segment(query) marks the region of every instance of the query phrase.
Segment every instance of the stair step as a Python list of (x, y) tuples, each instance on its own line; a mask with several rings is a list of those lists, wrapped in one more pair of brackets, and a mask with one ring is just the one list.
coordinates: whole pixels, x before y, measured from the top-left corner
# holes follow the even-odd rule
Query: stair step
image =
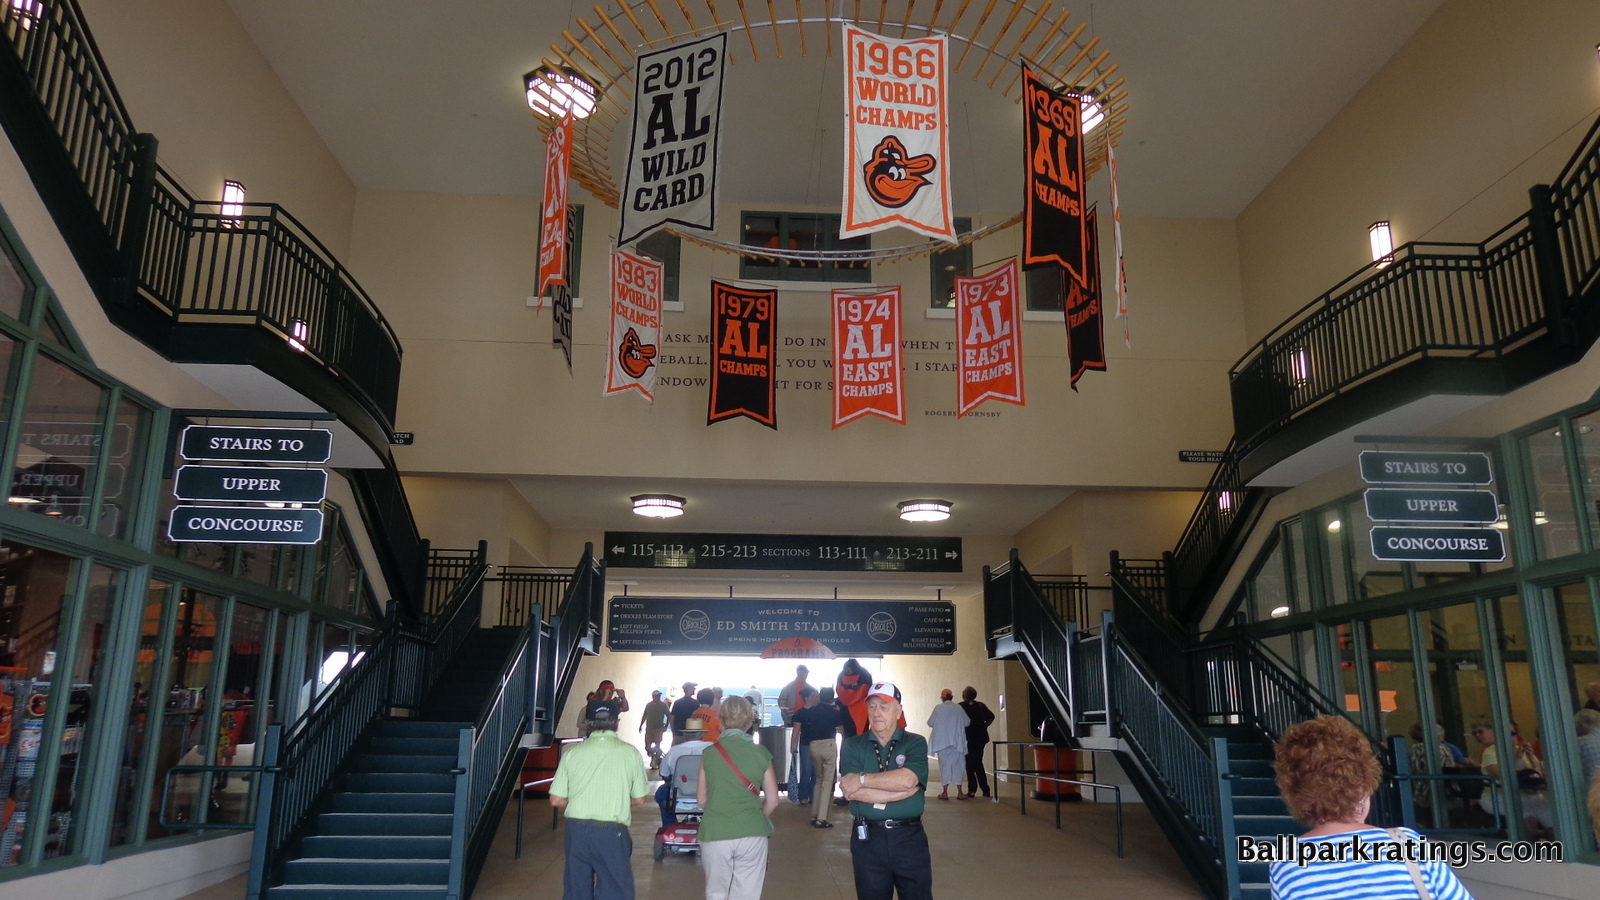
[(452, 735), (448, 737), (374, 737), (369, 739), (366, 745), (366, 752), (380, 754), (455, 755), (458, 749), (458, 735)]
[(450, 835), (453, 815), (433, 813), (355, 813), (335, 812), (319, 814), (317, 831), (319, 835), (378, 836), (413, 835)]
[(393, 812), (429, 813), (452, 813), (454, 805), (454, 794), (447, 792), (428, 793), (424, 792), (340, 792), (331, 796), (331, 810), (335, 812), (370, 813)]
[(1235, 797), (1275, 797), (1279, 795), (1275, 780), (1271, 778), (1255, 777), (1243, 777), (1233, 781), (1232, 791)]
[(1235, 795), (1233, 802), (1235, 815), (1255, 815), (1288, 816), (1287, 808), (1281, 797), (1275, 796), (1266, 797), (1260, 796), (1243, 797)]
[(429, 859), (448, 858), (450, 854), (450, 837), (431, 835), (314, 835), (302, 839), (301, 851), (306, 857), (325, 858), (392, 859)]
[(1271, 779), (1275, 777), (1272, 761), (1257, 759), (1239, 759), (1230, 757), (1229, 764), (1229, 770), (1234, 774), (1248, 777), (1267, 778)]
[(343, 787), (347, 791), (361, 793), (375, 792), (384, 793), (448, 793), (454, 791), (456, 776), (443, 774), (365, 773), (345, 775)]
[(1234, 818), (1235, 830), (1238, 835), (1269, 836), (1284, 834), (1298, 834), (1304, 828), (1296, 820), (1288, 816), (1258, 815), (1236, 815)]
[(367, 858), (322, 858), (307, 857), (291, 860), (284, 866), (284, 884), (396, 885), (431, 885), (444, 886), (448, 883), (449, 859)]
[(454, 753), (447, 755), (420, 755), (363, 753), (358, 759), (357, 772), (369, 774), (394, 773), (445, 774), (455, 767), (457, 759)]
[(1229, 742), (1228, 747), (1230, 760), (1244, 759), (1269, 760), (1274, 759), (1274, 751), (1271, 746), (1261, 742), (1253, 741), (1249, 742)]
[(276, 886), (266, 889), (265, 896), (270, 900), (447, 900), (447, 886), (434, 884), (406, 885), (297, 884)]
[(1254, 863), (1240, 863), (1238, 867), (1241, 886), (1247, 883), (1262, 884), (1269, 884), (1270, 874), (1270, 863), (1252, 862)]
[(385, 720), (379, 724), (377, 735), (383, 737), (421, 737), (458, 739), (460, 729), (473, 727), (471, 721), (458, 721), (450, 722), (433, 720), (425, 721), (413, 718), (394, 718)]

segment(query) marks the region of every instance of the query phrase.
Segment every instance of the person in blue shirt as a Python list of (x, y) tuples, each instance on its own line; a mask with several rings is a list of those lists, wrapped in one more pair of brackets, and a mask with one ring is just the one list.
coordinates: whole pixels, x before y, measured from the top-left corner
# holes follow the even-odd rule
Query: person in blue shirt
[[(1382, 782), (1382, 769), (1365, 735), (1350, 721), (1340, 716), (1324, 716), (1289, 727), (1276, 745), (1275, 764), (1278, 786), (1291, 815), (1311, 828), (1297, 840), (1302, 844), (1332, 845), (1305, 866), (1292, 860), (1274, 861), (1269, 868), (1273, 900), (1309, 900), (1313, 898), (1349, 900), (1406, 900), (1415, 897), (1431, 900), (1472, 900), (1445, 861), (1386, 859), (1391, 844), (1418, 856), (1426, 843), (1418, 833), (1404, 828), (1386, 830), (1366, 824), (1373, 796)], [(1376, 852), (1356, 852), (1355, 847), (1363, 843)]]

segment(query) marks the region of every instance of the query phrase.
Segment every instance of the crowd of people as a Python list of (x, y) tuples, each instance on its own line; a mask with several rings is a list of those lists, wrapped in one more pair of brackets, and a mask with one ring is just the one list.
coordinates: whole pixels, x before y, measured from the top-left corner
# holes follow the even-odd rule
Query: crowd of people
[[(673, 775), (691, 756), (699, 761), (694, 791), (707, 900), (756, 900), (763, 892), (773, 813), (780, 802), (777, 768), (771, 751), (754, 739), (766, 700), (758, 688), (724, 698), (722, 689), (684, 682), (681, 696), (669, 704), (658, 689), (642, 711), (638, 729), (644, 736), (645, 754), (617, 737), (621, 714), (630, 710), (625, 692), (607, 680), (587, 697), (581, 718), (584, 739), (563, 751), (549, 792), (553, 806), (566, 811), (564, 899), (629, 900), (634, 897), (629, 830), (634, 808), (651, 798), (646, 761), (662, 780), (655, 793), (664, 826), (678, 819)], [(960, 800), (991, 792), (981, 756), (994, 715), (968, 686), (959, 705), (948, 688), (928, 718), (931, 738), (907, 730), (901, 690), (892, 683), (876, 681), (856, 659), (849, 659), (831, 685), (812, 687), (808, 666), (802, 665), (777, 697), (779, 715), (801, 762), (788, 781), (790, 801), (811, 806), (810, 827), (833, 828), (830, 812), (836, 805), (848, 807), (853, 872), (860, 900), (932, 900), (932, 864), (922, 820), (930, 775), (929, 752), (938, 758), (943, 800), (954, 783)], [(670, 748), (661, 747), (670, 730)]]

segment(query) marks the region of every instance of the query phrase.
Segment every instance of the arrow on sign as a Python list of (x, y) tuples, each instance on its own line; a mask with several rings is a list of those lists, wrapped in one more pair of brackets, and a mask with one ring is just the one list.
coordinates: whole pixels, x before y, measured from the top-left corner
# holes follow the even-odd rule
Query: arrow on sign
[(945, 558), (952, 559), (956, 558), (958, 554), (954, 551), (946, 551)]
[(621, 546), (613, 546), (610, 551), (615, 555), (623, 555), (625, 548)]

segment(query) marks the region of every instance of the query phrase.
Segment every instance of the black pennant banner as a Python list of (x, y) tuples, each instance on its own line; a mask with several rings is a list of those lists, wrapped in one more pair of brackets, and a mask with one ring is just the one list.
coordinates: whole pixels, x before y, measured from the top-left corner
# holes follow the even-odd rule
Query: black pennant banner
[(572, 369), (572, 330), (573, 308), (572, 296), (567, 284), (551, 284), (549, 291), (553, 313), (552, 324), (552, 344), (563, 352), (570, 376)]
[(1069, 279), (1085, 280), (1087, 238), (1084, 218), (1085, 192), (1084, 148), (1081, 132), (1081, 105), (1078, 98), (1049, 89), (1025, 66), (1024, 71), (1024, 99), (1025, 157), (1027, 164), (1027, 194), (1024, 207), (1024, 253), (1022, 263), (1025, 270), (1053, 264), (1067, 269)]
[(1103, 370), (1107, 369), (1103, 330), (1103, 314), (1096, 207), (1091, 207), (1085, 218), (1087, 229), (1085, 271), (1088, 276), (1082, 284), (1064, 271), (1066, 294), (1065, 313), (1071, 368), (1071, 385), (1074, 392), (1081, 375), (1088, 369)]
[(712, 281), (712, 363), (708, 425), (730, 418), (745, 416), (775, 429), (775, 362), (776, 290), (743, 288)]

